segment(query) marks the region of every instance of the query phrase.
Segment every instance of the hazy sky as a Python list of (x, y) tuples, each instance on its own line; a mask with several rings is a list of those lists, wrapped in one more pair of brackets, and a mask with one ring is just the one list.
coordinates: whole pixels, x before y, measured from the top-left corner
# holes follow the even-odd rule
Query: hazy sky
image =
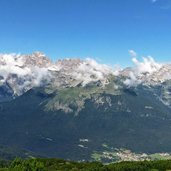
[(83, 58), (90, 57), (97, 59), (104, 63), (111, 64), (119, 64), (123, 66), (130, 64), (130, 57), (127, 50), (133, 49), (140, 55), (151, 55), (158, 61), (171, 61), (171, 0), (0, 0), (0, 53), (9, 53), (13, 52), (18, 53), (31, 53), (38, 50), (43, 52), (47, 55), (54, 59), (69, 57), (79, 57)]

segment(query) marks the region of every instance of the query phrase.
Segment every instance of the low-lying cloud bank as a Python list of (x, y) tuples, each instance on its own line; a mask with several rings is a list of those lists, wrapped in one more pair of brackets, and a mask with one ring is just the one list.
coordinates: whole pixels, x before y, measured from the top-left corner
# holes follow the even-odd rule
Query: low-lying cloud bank
[(99, 80), (105, 84), (107, 80), (106, 78), (110, 75), (117, 75), (119, 74), (118, 70), (115, 70), (111, 68), (111, 67), (104, 64), (100, 64), (95, 61), (95, 60), (88, 58), (86, 60), (81, 63), (78, 67), (79, 68), (76, 68), (72, 74), (73, 77), (78, 80), (82, 81), (82, 85), (84, 86), (89, 83), (95, 81), (99, 81)]
[[(158, 63), (150, 56), (144, 57), (142, 57), (142, 61), (139, 61), (136, 52), (132, 50), (129, 51), (129, 52), (132, 58), (132, 63), (133, 61), (134, 67), (133, 66), (132, 71), (129, 72), (129, 78), (127, 78), (124, 82), (126, 85), (131, 86), (136, 86), (144, 81), (147, 81), (149, 77), (150, 78), (153, 79), (154, 82), (156, 80), (152, 77), (157, 73), (164, 67), (166, 66), (162, 65), (164, 64)], [(163, 77), (165, 75), (168, 73), (163, 73)], [(165, 77), (165, 79), (170, 79), (169, 77)], [(170, 73), (171, 71), (171, 66), (170, 68)], [(161, 76), (162, 78), (162, 75), (160, 75)]]
[(48, 68), (39, 67), (35, 65), (27, 65), (25, 62), (25, 58), (27, 57), (23, 55), (13, 54), (0, 54), (0, 78), (1, 76), (0, 82), (1, 86), (3, 84), (7, 84), (13, 89), (14, 93), (14, 94), (19, 95), (33, 87), (40, 86), (42, 85), (44, 80), (48, 81), (50, 78), (51, 77), (49, 71), (48, 73)]
[(135, 69), (137, 74), (142, 74), (146, 73), (151, 74), (154, 72), (158, 71), (162, 66), (162, 65), (156, 62), (151, 56), (143, 57), (142, 56), (143, 61), (142, 62), (138, 61), (136, 52), (135, 52), (132, 50), (129, 51), (132, 57), (132, 61), (135, 65)]
[[(127, 76), (123, 83), (128, 86), (136, 86), (141, 83), (149, 79), (153, 79), (154, 74), (158, 73), (158, 77), (164, 78), (164, 80), (171, 79), (171, 65), (165, 65), (158, 63), (150, 56), (142, 57), (142, 61), (139, 61), (136, 52), (131, 49), (129, 52), (132, 58), (132, 61), (134, 65), (131, 69), (127, 70), (127, 68), (122, 70), (117, 68), (113, 68), (104, 64), (99, 64), (93, 59), (88, 58), (84, 60), (76, 59), (70, 59), (60, 60), (56, 63), (52, 63), (44, 54), (38, 52), (30, 55), (10, 54), (0, 54), (0, 85), (7, 83), (12, 87), (15, 93), (19, 95), (33, 87), (40, 86), (51, 81), (54, 76), (60, 75), (67, 76), (66, 78), (70, 78), (79, 82), (84, 86), (91, 82), (101, 81), (104, 85), (108, 83), (108, 76), (122, 76), (123, 72), (125, 72)], [(60, 82), (60, 80), (56, 80), (56, 81)]]

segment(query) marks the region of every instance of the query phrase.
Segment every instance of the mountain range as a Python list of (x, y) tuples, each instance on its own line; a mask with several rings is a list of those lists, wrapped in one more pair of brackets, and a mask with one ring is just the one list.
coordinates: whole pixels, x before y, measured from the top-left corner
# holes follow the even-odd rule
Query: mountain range
[[(134, 65), (135, 66), (122, 69), (120, 68), (113, 68), (107, 65), (97, 63), (95, 60), (88, 58), (84, 60), (78, 58), (58, 60), (57, 62), (52, 62), (45, 54), (38, 52), (29, 55), (11, 54), (0, 54), (0, 152), (0, 156), (15, 156), (11, 151), (18, 149), (19, 155), (26, 157), (38, 156), (47, 157), (55, 157), (79, 161), (90, 160), (95, 160), (107, 162), (125, 160), (137, 160), (152, 159), (156, 156), (170, 158), (171, 148), (171, 64), (158, 63), (150, 56), (146, 57), (140, 62), (137, 58), (135, 51), (130, 51)], [(10, 152), (3, 149), (10, 149)]]

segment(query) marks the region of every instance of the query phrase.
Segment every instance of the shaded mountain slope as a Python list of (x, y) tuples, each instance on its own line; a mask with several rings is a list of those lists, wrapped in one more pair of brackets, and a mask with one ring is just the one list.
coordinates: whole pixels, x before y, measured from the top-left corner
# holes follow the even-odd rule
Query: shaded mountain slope
[(102, 144), (107, 144), (112, 147), (117, 148), (124, 148), (129, 149), (135, 152), (155, 153), (156, 152), (171, 152), (171, 110), (159, 100), (147, 89), (141, 86), (135, 90), (133, 89), (123, 89), (121, 94), (117, 95), (105, 94), (104, 93), (98, 94), (98, 97), (103, 99), (103, 103), (97, 103), (94, 98), (94, 95), (85, 102), (85, 106), (76, 117), (74, 111), (76, 110), (73, 106), (73, 112), (67, 113), (61, 110), (46, 110), (46, 104), (58, 94), (48, 94), (42, 88), (33, 89), (20, 96), (14, 100), (0, 104), (0, 134), (4, 136), (0, 136), (0, 144), (6, 144), (10, 146), (14, 145), (19, 148), (27, 150), (45, 157), (57, 157), (76, 160), (90, 160), (91, 156), (94, 151), (104, 151)]

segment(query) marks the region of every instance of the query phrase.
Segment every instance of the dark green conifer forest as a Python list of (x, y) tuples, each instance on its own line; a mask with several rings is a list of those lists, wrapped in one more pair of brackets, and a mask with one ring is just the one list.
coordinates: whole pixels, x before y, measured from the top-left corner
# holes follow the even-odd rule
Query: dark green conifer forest
[(128, 162), (124, 162), (109, 164), (103, 164), (99, 162), (76, 162), (59, 159), (45, 159), (41, 158), (29, 159), (25, 159), (17, 158), (12, 161), (0, 160), (0, 171), (167, 171), (171, 170), (171, 160), (164, 160), (148, 161)]

